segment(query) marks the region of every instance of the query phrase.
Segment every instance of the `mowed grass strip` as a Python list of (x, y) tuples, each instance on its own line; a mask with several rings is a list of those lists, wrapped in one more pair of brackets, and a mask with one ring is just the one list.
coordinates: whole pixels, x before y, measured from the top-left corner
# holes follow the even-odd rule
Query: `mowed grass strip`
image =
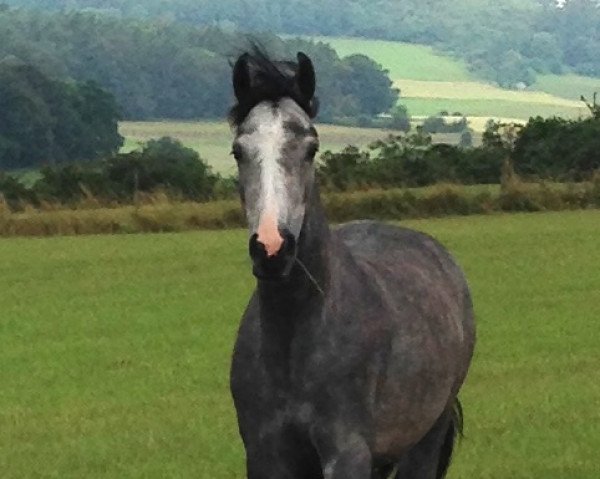
[(477, 82), (423, 81), (400, 79), (396, 81), (396, 86), (400, 88), (404, 97), (413, 98), (448, 99), (474, 99), (506, 101), (546, 105), (569, 108), (585, 108), (581, 101), (575, 101), (554, 96), (545, 92), (508, 90), (499, 88), (492, 85)]
[(543, 92), (537, 91), (516, 91), (502, 89), (491, 85), (475, 82), (420, 81), (400, 79), (395, 82), (396, 86), (402, 91), (400, 102), (408, 107), (409, 111), (416, 115), (437, 115), (440, 111), (459, 112), (471, 118), (487, 116), (493, 118), (511, 117), (515, 119), (525, 120), (533, 116), (560, 116), (568, 118), (577, 118), (589, 115), (589, 111), (583, 102), (566, 99)]
[(557, 116), (574, 119), (589, 115), (589, 110), (582, 104), (579, 108), (544, 104), (491, 99), (466, 99), (422, 98), (402, 98), (400, 102), (405, 105), (412, 114), (420, 116), (437, 116), (442, 110), (450, 113), (459, 112), (471, 119), (472, 117), (483, 118), (511, 119), (525, 123), (529, 118), (538, 116), (547, 117)]
[[(229, 360), (238, 322), (254, 284), (246, 254), (247, 233), (240, 231), (38, 239), (0, 239), (0, 454), (2, 478), (56, 477), (65, 478), (168, 478), (243, 479), (243, 453), (228, 388)], [(599, 361), (600, 248), (596, 245), (600, 229), (600, 211), (571, 212), (411, 221), (402, 223), (432, 234), (448, 246), (464, 268), (472, 288), (478, 320), (478, 343), (472, 371), (462, 395), (466, 421), (466, 432), (451, 470), (450, 478), (595, 478), (598, 472), (597, 452), (600, 447), (600, 386), (597, 369)]]

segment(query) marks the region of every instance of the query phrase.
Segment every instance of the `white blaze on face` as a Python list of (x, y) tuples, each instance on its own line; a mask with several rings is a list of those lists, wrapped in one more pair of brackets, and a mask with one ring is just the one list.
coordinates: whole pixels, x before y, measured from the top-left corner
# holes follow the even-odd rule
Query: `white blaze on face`
[(284, 241), (279, 231), (279, 221), (286, 209), (288, 200), (285, 188), (285, 178), (280, 161), (285, 140), (285, 131), (282, 117), (279, 111), (266, 104), (261, 104), (254, 108), (249, 118), (250, 122), (255, 126), (255, 130), (244, 140), (248, 144), (252, 144), (256, 150), (256, 157), (260, 164), (260, 191), (257, 236), (257, 241), (264, 245), (266, 252), (269, 257), (277, 255), (282, 246)]

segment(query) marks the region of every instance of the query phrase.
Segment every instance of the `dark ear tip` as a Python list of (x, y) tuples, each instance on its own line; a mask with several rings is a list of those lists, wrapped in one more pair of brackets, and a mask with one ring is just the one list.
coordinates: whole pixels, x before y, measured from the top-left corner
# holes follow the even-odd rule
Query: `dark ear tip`
[(246, 52), (245, 52), (238, 57), (234, 65), (234, 67), (236, 67), (244, 64), (247, 63), (249, 56), (250, 55)]
[(310, 58), (303, 52), (299, 51), (301, 52), (297, 52), (297, 59), (299, 63), (310, 62), (311, 62)]

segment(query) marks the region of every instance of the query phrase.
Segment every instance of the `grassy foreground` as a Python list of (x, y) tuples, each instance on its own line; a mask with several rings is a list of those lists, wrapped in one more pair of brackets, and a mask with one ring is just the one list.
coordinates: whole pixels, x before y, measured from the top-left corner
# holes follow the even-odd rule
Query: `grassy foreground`
[[(243, 479), (243, 454), (228, 389), (228, 367), (237, 324), (253, 284), (246, 258), (246, 233), (239, 231), (30, 239), (0, 239), (0, 407), (0, 470), (4, 479), (44, 477), (71, 478), (168, 478)], [(472, 371), (462, 395), (466, 419), (466, 437), (459, 447), (450, 478), (592, 479), (598, 476), (597, 452), (600, 448), (600, 383), (597, 370), (600, 359), (598, 318), (600, 249), (596, 241), (600, 232), (600, 211), (571, 212), (413, 221), (402, 223), (433, 234), (447, 245), (464, 267), (472, 287), (479, 325), (477, 350)]]

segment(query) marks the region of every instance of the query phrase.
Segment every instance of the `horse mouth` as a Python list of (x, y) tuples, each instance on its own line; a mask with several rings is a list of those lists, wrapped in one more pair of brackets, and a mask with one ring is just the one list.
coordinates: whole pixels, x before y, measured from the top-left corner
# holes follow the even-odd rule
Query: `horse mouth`
[(276, 283), (282, 281), (284, 281), (289, 278), (290, 274), (283, 271), (279, 273), (275, 272), (268, 271), (268, 272), (259, 267), (255, 265), (252, 269), (252, 273), (256, 279), (270, 283)]
[(253, 262), (253, 273), (256, 278), (260, 280), (273, 282), (285, 280), (289, 277), (294, 264), (297, 252), (297, 245), (295, 239), (292, 235), (284, 235), (285, 240), (282, 247), (276, 255), (272, 256), (268, 255), (263, 245), (256, 241), (256, 234), (250, 240), (249, 250), (250, 256)]
[(271, 258), (259, 260), (254, 260), (253, 269), (253, 274), (257, 279), (265, 281), (273, 282), (286, 280), (290, 275), (295, 259), (295, 255), (278, 255), (278, 256)]

